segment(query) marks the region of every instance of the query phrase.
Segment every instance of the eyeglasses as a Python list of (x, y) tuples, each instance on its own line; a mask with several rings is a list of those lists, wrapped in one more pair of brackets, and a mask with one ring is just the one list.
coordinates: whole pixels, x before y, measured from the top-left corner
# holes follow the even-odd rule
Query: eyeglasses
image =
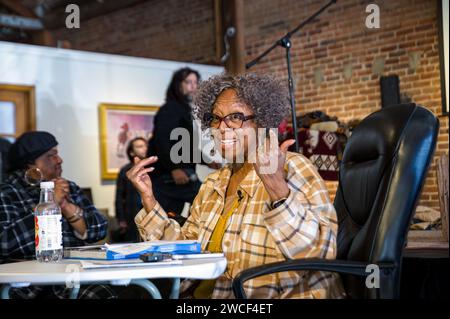
[(212, 113), (205, 113), (204, 116), (204, 122), (211, 128), (219, 128), (220, 125), (222, 121), (224, 121), (228, 128), (241, 128), (244, 122), (255, 118), (255, 115), (251, 115), (245, 116), (243, 113), (239, 112), (235, 112), (237, 113), (232, 113), (225, 116), (226, 117), (221, 117)]

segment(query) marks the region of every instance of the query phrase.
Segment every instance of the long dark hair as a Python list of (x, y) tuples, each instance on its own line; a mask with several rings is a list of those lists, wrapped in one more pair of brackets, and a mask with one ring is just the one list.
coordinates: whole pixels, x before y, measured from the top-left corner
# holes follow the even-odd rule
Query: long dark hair
[(166, 101), (175, 100), (179, 102), (186, 102), (186, 97), (182, 94), (181, 89), (181, 83), (191, 74), (195, 74), (198, 80), (200, 80), (200, 75), (197, 71), (192, 69), (188, 67), (184, 67), (176, 71), (173, 75), (170, 83), (168, 88), (166, 92)]
[(145, 138), (141, 137), (137, 137), (133, 139), (129, 142), (129, 143), (126, 150), (127, 155), (131, 163), (132, 162), (133, 164), (133, 156), (130, 154), (133, 152), (134, 142), (140, 140), (145, 141), (143, 142), (147, 143), (147, 140)]

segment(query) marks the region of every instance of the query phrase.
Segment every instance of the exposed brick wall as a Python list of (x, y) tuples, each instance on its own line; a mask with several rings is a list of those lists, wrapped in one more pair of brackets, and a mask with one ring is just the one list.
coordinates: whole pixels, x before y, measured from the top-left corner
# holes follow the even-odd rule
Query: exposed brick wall
[[(296, 87), (297, 112), (307, 112), (320, 110), (345, 122), (357, 118), (362, 118), (381, 108), (381, 100), (379, 82), (380, 76), (372, 73), (372, 66), (375, 58), (385, 58), (385, 65), (383, 75), (396, 74), (400, 76), (400, 92), (416, 103), (427, 107), (438, 116), (442, 114), (440, 83), (437, 11), (436, 1), (425, 0), (373, 1), (341, 0), (325, 12), (314, 22), (304, 28), (292, 38), (292, 64)], [(327, 1), (263, 0), (246, 0), (245, 5), (245, 38), (248, 61), (255, 57), (289, 30), (293, 28), (320, 8)], [(287, 73), (284, 48), (278, 48), (251, 70), (274, 73), (287, 80)], [(435, 168), (435, 161), (433, 161), (421, 198), (420, 204), (439, 209)], [(379, 4), (381, 21), (380, 29), (369, 29), (365, 27), (366, 7), (370, 3)], [(448, 117), (439, 117), (441, 125), (436, 156), (448, 151)], [(409, 54), (415, 52), (420, 53), (420, 63), (415, 71), (409, 69)], [(314, 71), (322, 69), (324, 80), (319, 86), (315, 84)], [(350, 79), (345, 79), (343, 71), (346, 65), (351, 65), (353, 72)], [(326, 182), (333, 198), (338, 183)]]
[[(441, 115), (441, 101), (438, 38), (437, 9), (436, 0), (409, 0), (387, 1), (340, 0), (320, 16), (317, 20), (292, 37), (292, 62), (296, 88), (297, 112), (320, 110), (343, 121), (364, 117), (381, 108), (379, 75), (373, 74), (372, 67), (376, 59), (383, 58), (385, 63), (382, 75), (399, 74), (401, 93), (415, 102), (427, 107), (437, 115)], [(81, 29), (76, 31), (60, 30), (54, 33), (57, 38), (70, 40), (73, 48), (78, 49), (191, 62), (214, 63), (215, 50), (213, 1), (207, 0), (175, 1), (151, 0), (145, 3), (104, 16), (82, 22)], [(327, 1), (307, 0), (244, 0), (245, 42), (248, 62), (255, 57), (287, 31), (293, 28), (323, 5)], [(251, 70), (274, 73), (283, 78), (287, 78), (284, 49), (278, 48)], [(439, 209), (435, 164), (434, 160), (426, 181), (420, 204)], [(366, 7), (371, 2), (380, 6), (381, 29), (369, 29), (365, 27)], [(448, 151), (448, 117), (440, 117), (441, 126), (436, 156)], [(415, 53), (420, 57), (418, 66), (414, 71), (409, 68), (410, 56)], [(316, 86), (314, 73), (322, 70), (323, 82)], [(326, 182), (333, 198), (336, 188), (336, 182)], [(343, 70), (351, 65), (352, 77), (346, 80)]]
[(81, 22), (80, 29), (62, 29), (54, 31), (53, 34), (57, 40), (68, 40), (74, 49), (161, 59), (211, 64), (215, 57), (214, 11), (213, 2), (209, 0), (191, 0), (187, 1), (173, 0), (150, 0), (133, 6), (101, 16)]

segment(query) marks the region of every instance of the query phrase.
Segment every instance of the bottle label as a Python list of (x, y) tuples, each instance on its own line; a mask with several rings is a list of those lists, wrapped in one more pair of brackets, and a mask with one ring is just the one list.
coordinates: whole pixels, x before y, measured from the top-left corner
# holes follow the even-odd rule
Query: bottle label
[(40, 252), (42, 251), (62, 249), (62, 215), (47, 215), (35, 216), (35, 242), (36, 252)]

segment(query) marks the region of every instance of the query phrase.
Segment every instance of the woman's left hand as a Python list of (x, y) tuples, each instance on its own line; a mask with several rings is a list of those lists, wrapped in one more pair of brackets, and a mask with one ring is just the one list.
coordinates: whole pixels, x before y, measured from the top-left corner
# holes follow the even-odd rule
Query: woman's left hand
[(291, 139), (285, 141), (278, 147), (278, 138), (274, 132), (271, 129), (269, 132), (270, 136), (266, 140), (264, 144), (258, 147), (254, 164), (256, 172), (264, 184), (266, 189), (270, 196), (272, 201), (276, 201), (289, 195), (289, 189), (286, 182), (286, 174), (284, 168), (288, 148), (295, 143), (295, 140)]

